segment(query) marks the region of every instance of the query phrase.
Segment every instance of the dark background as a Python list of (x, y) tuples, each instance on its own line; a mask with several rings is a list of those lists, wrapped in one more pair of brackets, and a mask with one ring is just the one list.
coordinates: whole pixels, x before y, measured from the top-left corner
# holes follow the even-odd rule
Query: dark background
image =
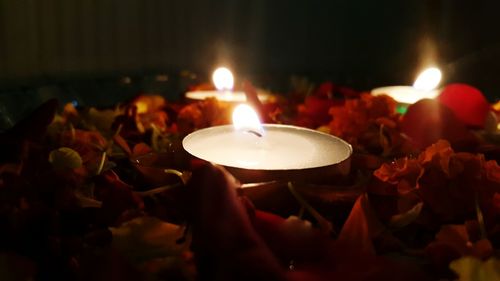
[(411, 84), (423, 67), (434, 64), (443, 69), (445, 82), (466, 82), (478, 87), (493, 101), (499, 99), (500, 49), (500, 5), (497, 1), (413, 0), (331, 0), (327, 1), (309, 0), (220, 0), (216, 1), (182, 0), (0, 0), (0, 90), (9, 94), (27, 90), (39, 95), (52, 90), (51, 85), (62, 91), (77, 93), (98, 100), (114, 86), (106, 82), (123, 76), (140, 77), (165, 73), (174, 85), (164, 88), (177, 94), (189, 83), (179, 79), (181, 71), (188, 70), (198, 74), (195, 81), (203, 81), (216, 65), (223, 63), (232, 67), (240, 79), (247, 78), (260, 86), (282, 91), (286, 89), (291, 75), (304, 75), (318, 82), (329, 80), (363, 90), (385, 85)]

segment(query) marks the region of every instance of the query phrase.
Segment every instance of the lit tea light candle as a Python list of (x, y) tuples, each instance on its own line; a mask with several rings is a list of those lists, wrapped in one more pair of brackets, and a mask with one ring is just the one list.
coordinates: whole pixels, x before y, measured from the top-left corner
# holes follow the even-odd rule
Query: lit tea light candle
[(419, 75), (412, 86), (390, 86), (377, 88), (373, 89), (371, 93), (376, 96), (381, 95), (388, 95), (398, 102), (400, 111), (405, 111), (407, 106), (425, 98), (432, 99), (436, 98), (441, 91), (436, 89), (440, 82), (442, 77), (442, 72), (437, 68), (433, 67), (425, 70)]
[[(351, 145), (337, 137), (314, 130), (294, 126), (271, 124), (261, 124), (254, 110), (246, 104), (241, 104), (236, 107), (233, 113), (233, 125), (217, 126), (196, 131), (185, 137), (183, 141), (183, 146), (187, 152), (196, 157), (213, 163), (225, 166), (242, 182), (261, 180), (271, 180), (281, 178), (293, 178), (297, 180), (316, 181), (315, 177), (320, 177), (328, 178), (329, 174), (347, 174), (350, 167), (350, 157), (352, 153)], [(327, 168), (322, 170), (315, 169)]]
[[(187, 99), (196, 100), (203, 100), (207, 98), (215, 98), (220, 101), (226, 102), (239, 103), (246, 101), (246, 96), (244, 92), (240, 91), (233, 91), (234, 81), (234, 77), (232, 73), (229, 69), (224, 67), (220, 67), (213, 72), (212, 79), (214, 85), (217, 90), (211, 91), (206, 90), (194, 91), (187, 92), (185, 95)], [(270, 96), (262, 92), (258, 93), (258, 97), (261, 102), (264, 102), (268, 100)]]

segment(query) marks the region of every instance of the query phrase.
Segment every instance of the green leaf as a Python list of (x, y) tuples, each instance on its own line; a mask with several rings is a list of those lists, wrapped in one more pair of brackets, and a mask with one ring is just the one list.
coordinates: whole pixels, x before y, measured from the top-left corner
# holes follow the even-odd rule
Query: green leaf
[(485, 261), (483, 261), (477, 258), (469, 256), (468, 256), (455, 260), (450, 263), (450, 267), (459, 277), (458, 281), (487, 281), (500, 280), (500, 260), (493, 257)]
[(82, 166), (82, 160), (79, 154), (74, 150), (70, 148), (66, 147), (61, 147), (50, 152), (48, 161), (57, 169), (73, 169), (78, 168)]
[(406, 212), (392, 216), (389, 222), (389, 227), (394, 228), (400, 228), (404, 227), (408, 225), (418, 218), (423, 206), (423, 202), (421, 202), (417, 204), (412, 208)]

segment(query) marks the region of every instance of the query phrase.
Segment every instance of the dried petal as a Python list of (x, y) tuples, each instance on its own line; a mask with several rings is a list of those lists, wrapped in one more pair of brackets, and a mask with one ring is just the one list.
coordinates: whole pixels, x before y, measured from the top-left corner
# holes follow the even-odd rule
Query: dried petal
[(74, 150), (70, 148), (66, 147), (61, 147), (61, 148), (51, 151), (49, 155), (49, 162), (57, 169), (74, 169), (78, 168), (82, 166), (82, 159), (78, 153)]

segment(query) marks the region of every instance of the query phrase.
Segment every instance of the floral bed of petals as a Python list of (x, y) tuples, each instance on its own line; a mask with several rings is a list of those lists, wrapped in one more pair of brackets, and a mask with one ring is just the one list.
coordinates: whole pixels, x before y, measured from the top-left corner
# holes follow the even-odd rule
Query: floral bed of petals
[[(347, 179), (312, 189), (290, 183), (280, 186), (300, 209), (298, 213), (272, 212), (258, 209), (259, 203), (238, 193), (240, 186), (224, 168), (192, 159), (181, 147), (181, 139), (193, 130), (230, 123), (231, 105), (212, 99), (196, 102), (172, 103), (159, 96), (141, 95), (133, 100), (110, 109), (76, 108), (69, 104), (60, 111), (56, 100), (48, 101), (26, 118), (0, 135), (0, 279), (7, 280), (313, 280), (500, 280), (500, 189), (499, 142), (494, 133), (468, 127), (460, 121), (452, 110), (434, 100), (423, 100), (411, 106), (403, 116), (396, 112), (396, 102), (387, 96), (375, 96), (325, 82), (318, 87), (304, 87), (266, 104), (253, 99), (253, 104), (264, 121), (305, 126), (338, 136), (353, 144), (354, 150), (351, 173)], [(249, 96), (255, 95), (255, 89), (249, 83), (243, 87)], [(499, 112), (495, 104), (491, 112)]]

